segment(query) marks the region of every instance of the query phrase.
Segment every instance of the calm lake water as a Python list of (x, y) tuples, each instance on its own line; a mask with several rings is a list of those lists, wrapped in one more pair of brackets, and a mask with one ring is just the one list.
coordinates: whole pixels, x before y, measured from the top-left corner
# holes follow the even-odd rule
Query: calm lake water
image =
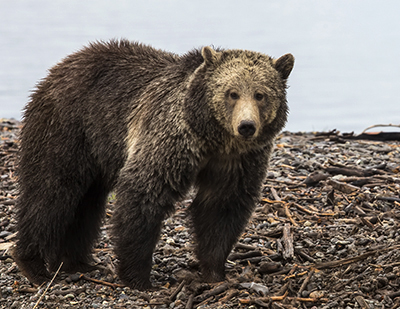
[(288, 99), (291, 109), (287, 131), (304, 131), (337, 129), (343, 132), (354, 131), (358, 133), (370, 125), (391, 123), (400, 124), (400, 17), (400, 2), (395, 0), (376, 1), (362, 0), (270, 0), (250, 1), (234, 0), (226, 1), (150, 0), (146, 1), (60, 0), (53, 1), (37, 0), (0, 0), (0, 118), (10, 117), (21, 118), (21, 111), (37, 81), (46, 76), (47, 70), (65, 56), (91, 41), (122, 37), (143, 42), (160, 48), (178, 53), (183, 53), (195, 47), (213, 44), (214, 46), (255, 50), (277, 57), (290, 51), (296, 58), (296, 64), (289, 81)]

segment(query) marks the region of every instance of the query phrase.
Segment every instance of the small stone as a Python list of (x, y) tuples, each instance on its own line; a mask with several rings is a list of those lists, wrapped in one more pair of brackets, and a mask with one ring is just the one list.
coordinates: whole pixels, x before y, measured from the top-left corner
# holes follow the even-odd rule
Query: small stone
[(80, 279), (80, 275), (78, 274), (72, 274), (69, 276), (72, 282), (78, 282)]
[(316, 252), (315, 255), (317, 258), (324, 258), (325, 256), (326, 255), (322, 252)]
[(323, 297), (324, 296), (324, 292), (322, 291), (316, 290), (318, 291), (314, 291), (309, 294), (309, 297), (312, 298), (318, 299)]
[(7, 231), (1, 231), (0, 234), (0, 238), (3, 238), (12, 234), (11, 232)]
[(175, 240), (172, 238), (167, 238), (166, 243), (170, 245), (175, 244)]

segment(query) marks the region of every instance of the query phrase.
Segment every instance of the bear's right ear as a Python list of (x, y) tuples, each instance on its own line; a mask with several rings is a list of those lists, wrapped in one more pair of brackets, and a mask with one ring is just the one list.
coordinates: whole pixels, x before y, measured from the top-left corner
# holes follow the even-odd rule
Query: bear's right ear
[(219, 58), (219, 53), (215, 51), (215, 50), (208, 46), (204, 46), (206, 47), (203, 47), (201, 52), (202, 56), (203, 57), (206, 64), (212, 64), (216, 63)]

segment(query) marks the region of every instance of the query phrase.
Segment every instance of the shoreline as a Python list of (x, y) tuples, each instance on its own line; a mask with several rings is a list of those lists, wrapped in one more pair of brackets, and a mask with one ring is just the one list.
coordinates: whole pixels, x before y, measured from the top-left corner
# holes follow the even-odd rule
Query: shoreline
[[(214, 308), (289, 308), (293, 307), (320, 308), (397, 308), (400, 303), (400, 141), (375, 141), (346, 139), (336, 132), (310, 133), (285, 131), (278, 136), (260, 201), (253, 216), (226, 264), (227, 281), (215, 284), (197, 283), (198, 266), (193, 254), (192, 237), (185, 211), (191, 201), (187, 200), (177, 204), (175, 214), (166, 220), (153, 259), (152, 281), (155, 287), (153, 291), (141, 292), (117, 285), (121, 283), (113, 271), (116, 260), (108, 234), (114, 201), (110, 198), (100, 238), (94, 250), (94, 255), (102, 271), (97, 270), (80, 276), (60, 273), (39, 304), (38, 308), (149, 308)], [(15, 168), (20, 122), (14, 119), (0, 119), (0, 158), (1, 162), (0, 185), (0, 308), (33, 308), (44, 292), (44, 288), (35, 288), (21, 274), (7, 250), (15, 239), (16, 226), (14, 205), (18, 195)]]

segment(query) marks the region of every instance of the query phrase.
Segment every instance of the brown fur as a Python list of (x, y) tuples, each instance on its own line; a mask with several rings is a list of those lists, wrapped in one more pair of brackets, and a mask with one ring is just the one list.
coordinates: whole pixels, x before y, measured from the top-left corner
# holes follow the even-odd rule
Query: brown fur
[(275, 136), (283, 127), (287, 119), (286, 82), (295, 60), (290, 53), (276, 60), (259, 53), (239, 50), (214, 50), (208, 47), (180, 56), (139, 44), (122, 40), (105, 43), (95, 43), (69, 56), (50, 70), (49, 75), (40, 82), (25, 110), (18, 175), (21, 193), (18, 202), (18, 241), (14, 256), (20, 268), (32, 282), (39, 284), (47, 280), (62, 261), (66, 271), (85, 270), (92, 262), (91, 251), (98, 235), (107, 195), (114, 188), (117, 196), (113, 234), (116, 252), (120, 261), (118, 270), (120, 278), (132, 288), (146, 288), (150, 286), (149, 278), (153, 251), (159, 236), (162, 220), (174, 211), (174, 203), (183, 198), (194, 184), (197, 188), (197, 195), (189, 209), (197, 241), (196, 251), (204, 279), (210, 281), (223, 280), (225, 260), (248, 220), (257, 201)]

